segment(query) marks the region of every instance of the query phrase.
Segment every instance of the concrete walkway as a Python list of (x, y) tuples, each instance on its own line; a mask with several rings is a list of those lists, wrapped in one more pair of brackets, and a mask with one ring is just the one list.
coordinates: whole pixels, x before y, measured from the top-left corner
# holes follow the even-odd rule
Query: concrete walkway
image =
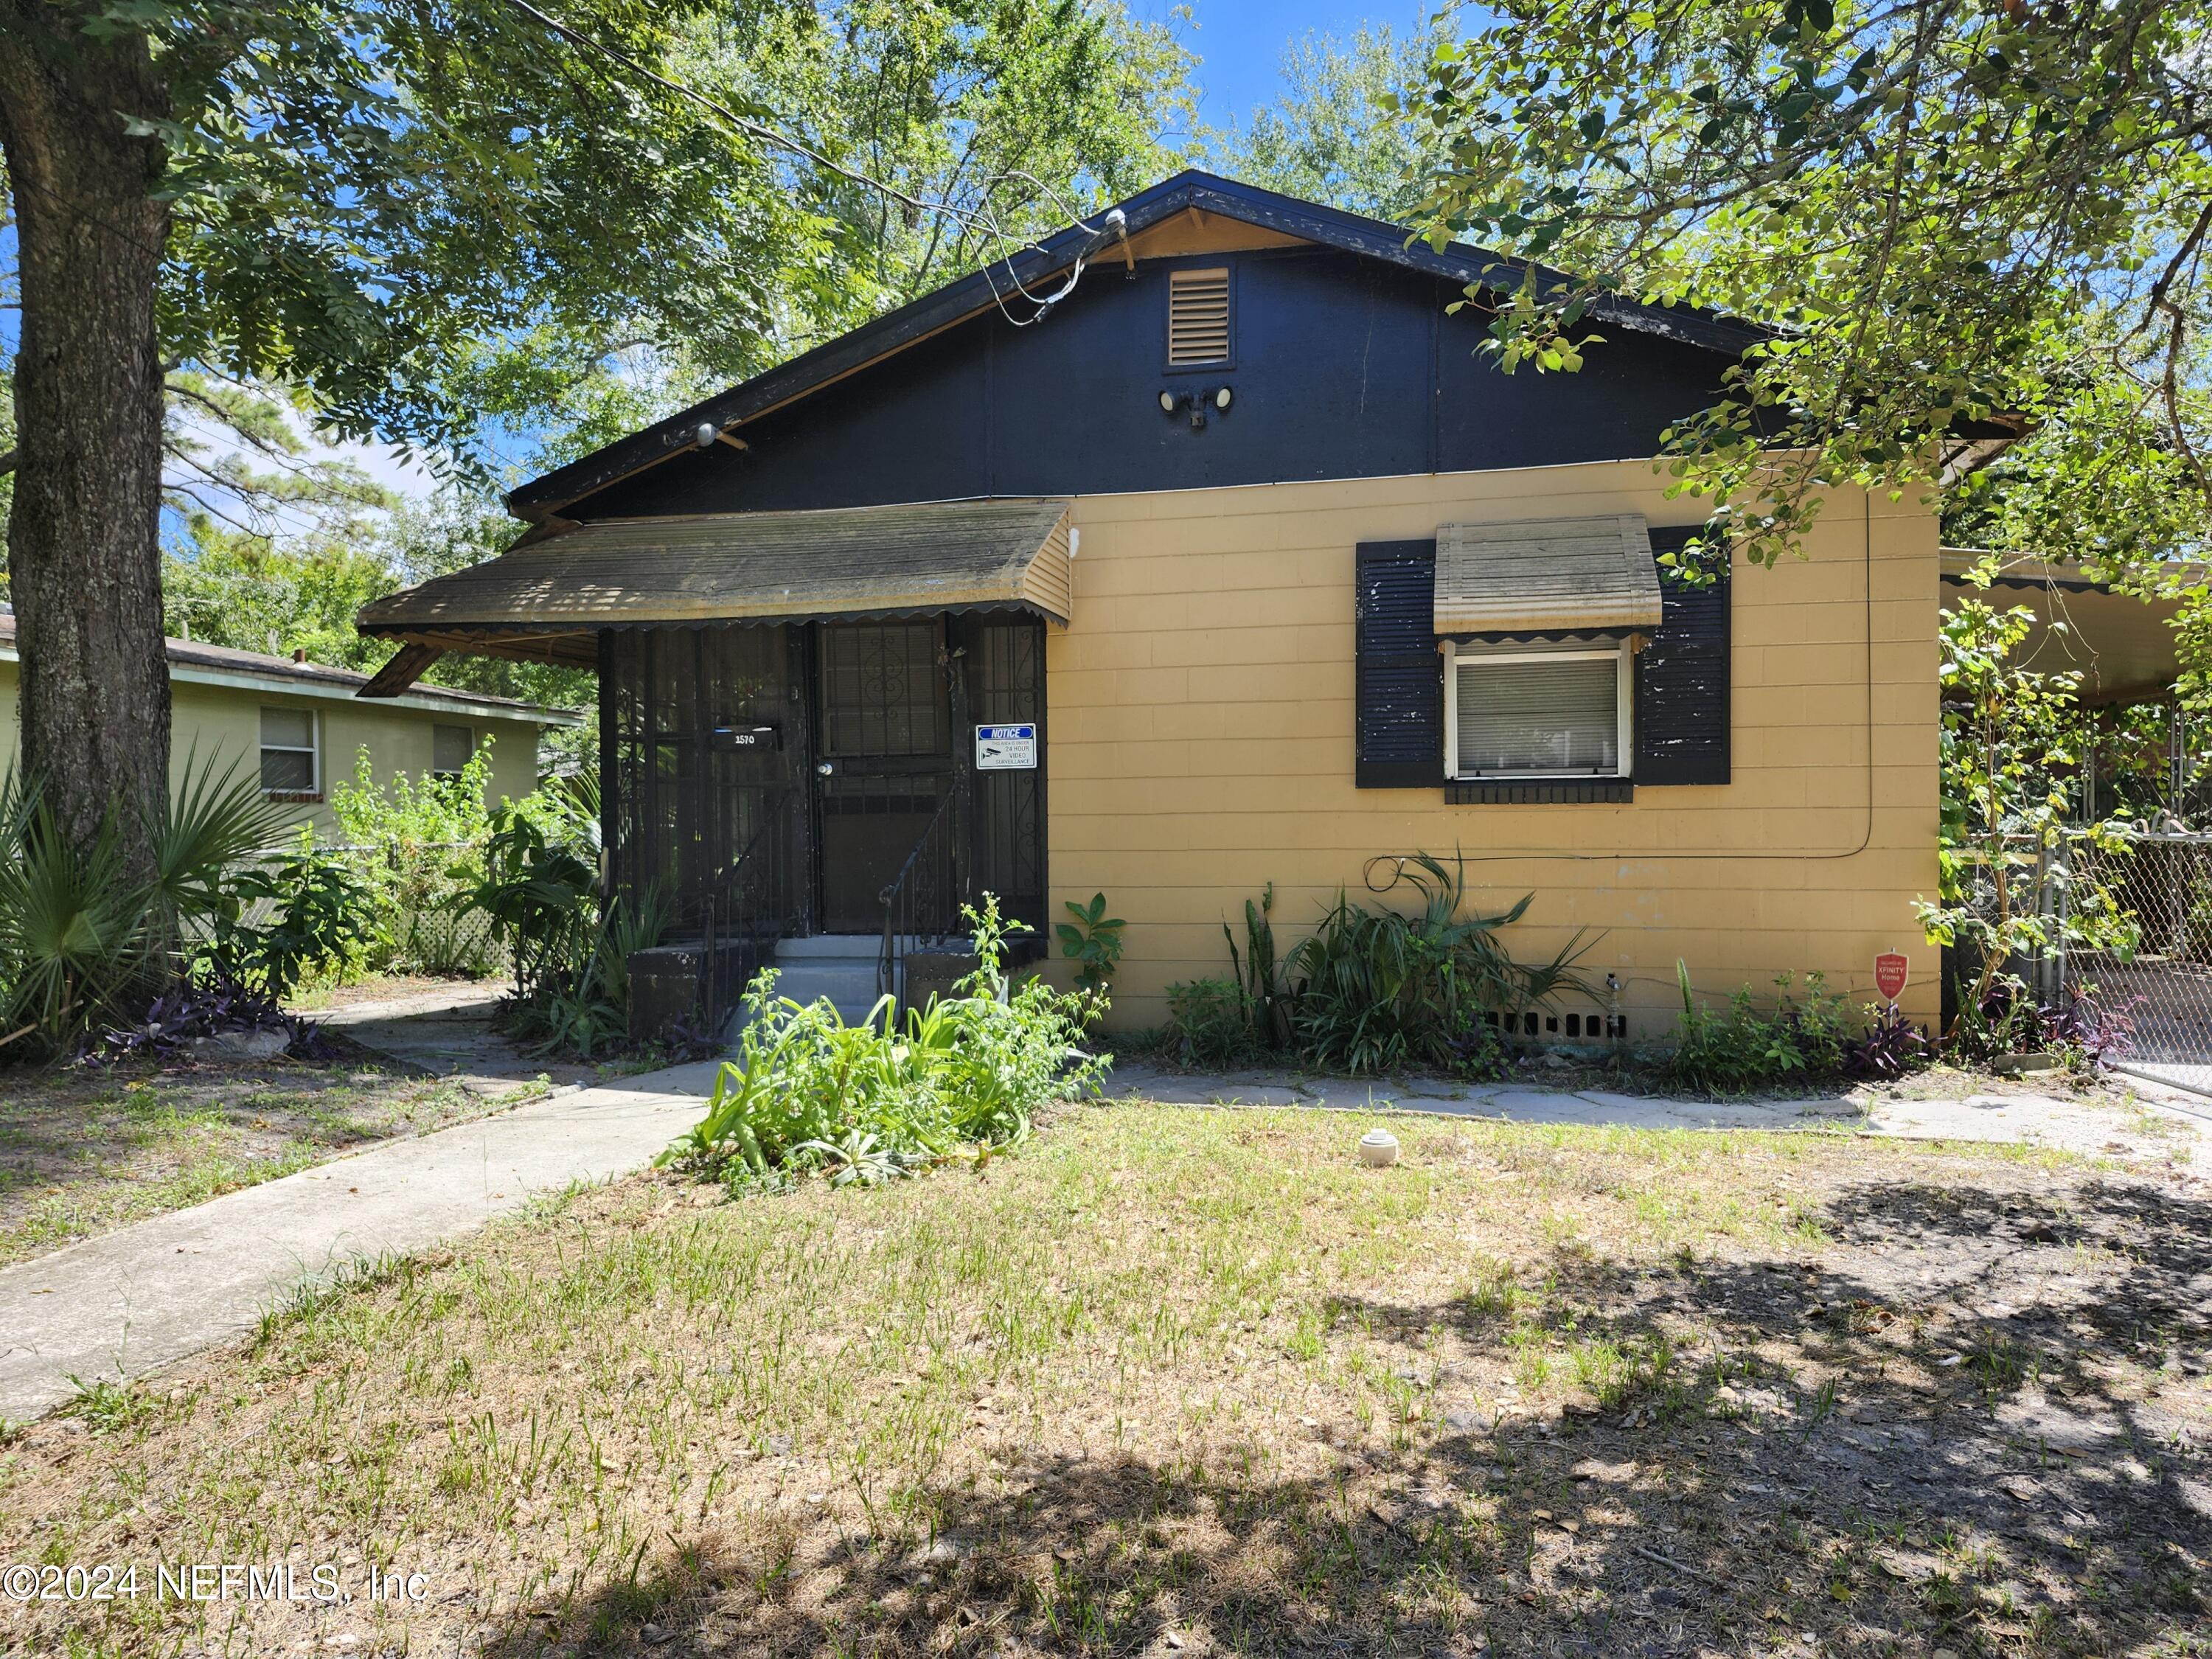
[(589, 1064), (565, 1063), (525, 1054), (491, 1024), (498, 1004), (513, 988), (505, 982), (456, 981), (406, 995), (302, 1012), (329, 1030), (425, 1073), (448, 1078), (475, 1092), (497, 1097), (520, 1082), (544, 1076), (555, 1084), (586, 1084), (598, 1081), (598, 1071)]
[(1547, 1089), (1530, 1084), (1459, 1085), (1449, 1079), (1420, 1078), (1347, 1081), (1266, 1069), (1212, 1076), (1174, 1073), (1139, 1063), (1117, 1064), (1108, 1078), (1109, 1095), (1179, 1103), (1306, 1106), (1340, 1110), (1402, 1111), (1536, 1123), (1659, 1129), (1831, 1130), (1892, 1138), (2022, 1144), (2088, 1155), (2191, 1164), (2196, 1171), (2212, 1174), (2212, 1103), (2154, 1082), (2130, 1078), (2113, 1079), (2107, 1094), (2132, 1093), (2132, 1107), (2114, 1097), (2080, 1097), (2030, 1088), (1891, 1099), (1871, 1091), (1795, 1099), (1715, 1101), (1634, 1096), (1595, 1090)]
[(696, 1121), (719, 1066), (711, 1060), (641, 1075), (613, 1085), (564, 1092), (427, 1135), (392, 1142), (0, 1270), (0, 1415), (21, 1420), (49, 1410), (76, 1392), (73, 1381), (137, 1376), (252, 1329), (263, 1312), (302, 1285), (325, 1280), (357, 1261), (422, 1250), (465, 1233), (545, 1192), (622, 1175), (640, 1168)]
[[(471, 1231), (536, 1195), (636, 1170), (696, 1121), (719, 1063), (707, 1060), (555, 1096), (416, 1139), (398, 1140), (0, 1270), (0, 1417), (27, 1419), (68, 1400), (82, 1380), (139, 1376), (252, 1329), (264, 1312), (303, 1285), (326, 1281), (356, 1262), (427, 1249)], [(1196, 1077), (1129, 1062), (1109, 1074), (1109, 1095), (1178, 1103), (1303, 1106), (1350, 1111), (1403, 1111), (1592, 1127), (1826, 1131), (2033, 1144), (2212, 1170), (2212, 1117), (2154, 1097), (2157, 1085), (2142, 1085), (2137, 1107), (2023, 1091), (1945, 1098), (1864, 1101), (1844, 1097), (1737, 1103), (1686, 1101), (1514, 1085), (1461, 1086), (1439, 1079), (1354, 1084), (1271, 1071)], [(423, 1059), (441, 1050), (470, 1071), (476, 1038), (434, 1024), (466, 1024), (447, 1003), (427, 998), (422, 1010), (378, 1010), (351, 1024), (356, 1036)], [(427, 1036), (408, 1015), (434, 1022)]]

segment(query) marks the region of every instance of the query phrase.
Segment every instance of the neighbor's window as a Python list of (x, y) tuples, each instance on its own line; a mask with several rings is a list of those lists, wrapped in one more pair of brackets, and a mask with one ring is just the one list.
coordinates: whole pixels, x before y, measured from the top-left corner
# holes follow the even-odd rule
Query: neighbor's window
[(1627, 775), (1630, 750), (1630, 656), (1625, 645), (1587, 648), (1499, 648), (1455, 646), (1447, 674), (1448, 766), (1452, 777), (1465, 779)]
[(260, 709), (260, 768), (262, 788), (272, 793), (313, 793), (317, 789), (319, 775), (314, 712), (308, 709), (264, 707)]
[(441, 778), (458, 777), (475, 753), (472, 727), (439, 724), (433, 726), (433, 774)]

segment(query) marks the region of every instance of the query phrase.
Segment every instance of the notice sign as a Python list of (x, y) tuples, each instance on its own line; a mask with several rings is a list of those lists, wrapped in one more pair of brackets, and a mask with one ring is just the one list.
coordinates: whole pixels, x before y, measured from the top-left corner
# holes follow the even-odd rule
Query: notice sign
[(975, 764), (978, 769), (1035, 769), (1037, 764), (1036, 728), (1034, 724), (977, 726), (975, 729)]
[(1881, 996), (1889, 1001), (1895, 1001), (1905, 988), (1908, 978), (1909, 960), (1902, 953), (1887, 952), (1877, 956), (1875, 961), (1875, 984)]

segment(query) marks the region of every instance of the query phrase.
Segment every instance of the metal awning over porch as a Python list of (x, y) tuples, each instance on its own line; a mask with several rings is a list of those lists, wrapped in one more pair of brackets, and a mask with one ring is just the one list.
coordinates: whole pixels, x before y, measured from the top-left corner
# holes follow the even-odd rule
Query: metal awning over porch
[(596, 659), (596, 635), (606, 628), (811, 620), (1017, 609), (1065, 623), (1072, 608), (1067, 499), (1021, 498), (817, 510), (609, 520), (589, 522), (526, 540), (497, 558), (408, 588), (364, 606), (356, 621), (362, 633), (398, 638), (407, 645), (361, 695), (394, 696), (447, 650), (589, 666)]

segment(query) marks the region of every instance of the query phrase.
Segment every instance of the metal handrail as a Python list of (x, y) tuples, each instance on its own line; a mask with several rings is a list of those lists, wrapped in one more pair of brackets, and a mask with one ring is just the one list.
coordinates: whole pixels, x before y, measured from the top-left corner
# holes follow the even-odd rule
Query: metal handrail
[[(894, 994), (898, 938), (919, 936), (917, 922), (921, 902), (926, 897), (919, 872), (924, 870), (923, 857), (949, 817), (955, 793), (948, 789), (892, 881), (882, 890), (878, 898), (884, 909), (884, 928), (878, 959), (878, 997)], [(902, 905), (908, 927), (900, 928)]]

